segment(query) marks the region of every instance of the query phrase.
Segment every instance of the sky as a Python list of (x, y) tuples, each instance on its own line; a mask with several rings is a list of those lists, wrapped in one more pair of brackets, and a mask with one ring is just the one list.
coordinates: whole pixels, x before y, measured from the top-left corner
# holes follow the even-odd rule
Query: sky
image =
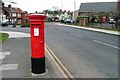
[(74, 1), (75, 1), (76, 5), (76, 10), (78, 10), (80, 6), (81, 3), (94, 2), (115, 2), (118, 0), (4, 0), (2, 0), (6, 2), (6, 4), (9, 4), (8, 1), (12, 1), (18, 3), (16, 4), (12, 4), (13, 8), (15, 5), (15, 7), (19, 7), (20, 8), (24, 11), (29, 11), (27, 12), (32, 13), (36, 11), (41, 12), (44, 10), (49, 9), (54, 9), (51, 7), (57, 7), (59, 9), (65, 10), (69, 11), (67, 10), (74, 11), (75, 10), (74, 5)]

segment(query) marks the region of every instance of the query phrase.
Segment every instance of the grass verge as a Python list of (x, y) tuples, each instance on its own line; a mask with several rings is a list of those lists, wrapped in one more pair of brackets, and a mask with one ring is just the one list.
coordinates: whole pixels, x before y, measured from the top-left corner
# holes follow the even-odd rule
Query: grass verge
[(6, 40), (7, 39), (9, 35), (6, 33), (0, 33), (0, 43)]

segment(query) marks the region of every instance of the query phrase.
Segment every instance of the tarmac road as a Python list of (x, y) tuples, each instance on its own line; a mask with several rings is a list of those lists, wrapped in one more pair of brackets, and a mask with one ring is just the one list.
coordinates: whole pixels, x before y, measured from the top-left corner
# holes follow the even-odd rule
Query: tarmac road
[(118, 36), (112, 35), (96, 32), (85, 30), (73, 28), (51, 24), (47, 24), (45, 29), (46, 35), (46, 42), (55, 54), (61, 61), (72, 74), (75, 78), (117, 78), (118, 76), (118, 50), (120, 49), (118, 46)]

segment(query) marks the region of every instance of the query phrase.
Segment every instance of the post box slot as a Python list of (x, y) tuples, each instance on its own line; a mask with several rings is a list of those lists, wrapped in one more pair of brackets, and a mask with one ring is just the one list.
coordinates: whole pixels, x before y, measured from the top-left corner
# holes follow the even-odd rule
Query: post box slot
[(32, 28), (33, 27), (37, 26), (35, 27), (41, 27), (41, 24), (32, 24)]

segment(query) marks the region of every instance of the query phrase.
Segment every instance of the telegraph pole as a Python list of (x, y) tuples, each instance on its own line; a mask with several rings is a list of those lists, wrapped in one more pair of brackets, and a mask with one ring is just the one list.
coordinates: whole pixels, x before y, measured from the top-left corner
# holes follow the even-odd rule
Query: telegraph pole
[(61, 8), (63, 11), (63, 1), (61, 0)]
[(73, 16), (73, 20), (75, 20), (75, 16), (76, 6), (76, 0), (74, 0), (74, 7)]

